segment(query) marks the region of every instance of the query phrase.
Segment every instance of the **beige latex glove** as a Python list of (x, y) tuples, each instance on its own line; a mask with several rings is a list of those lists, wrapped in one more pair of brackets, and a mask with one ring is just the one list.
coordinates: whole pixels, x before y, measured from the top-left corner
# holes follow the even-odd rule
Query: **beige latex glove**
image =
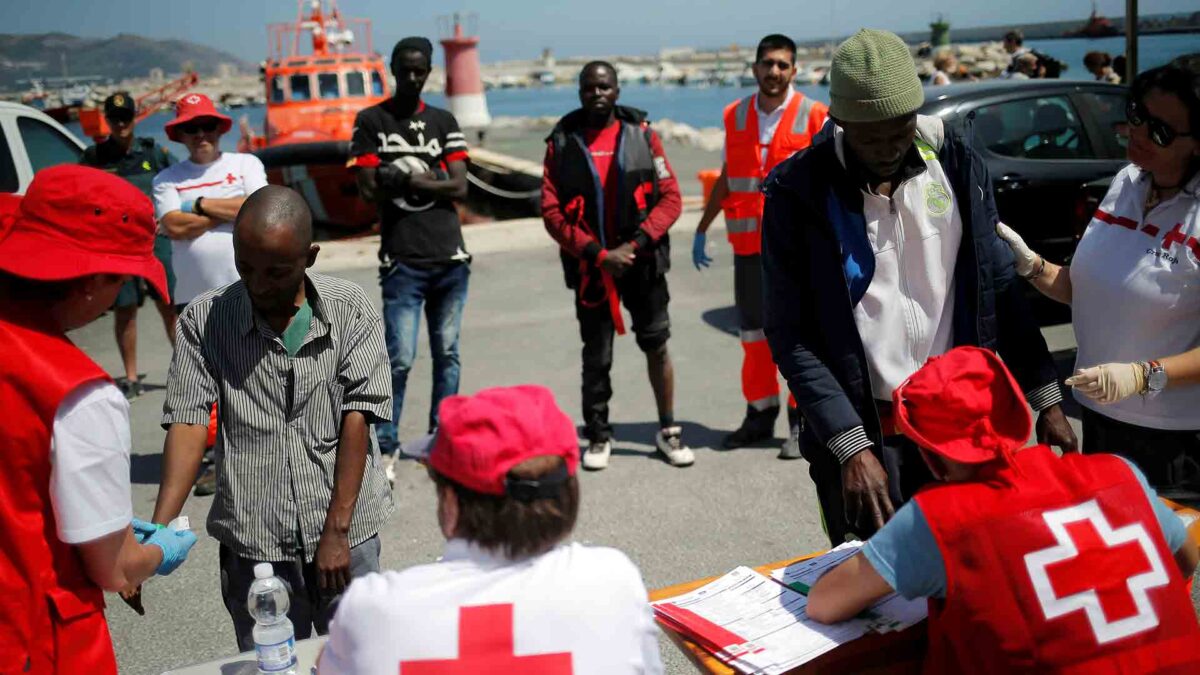
[(997, 236), (1009, 246), (1013, 253), (1015, 260), (1015, 268), (1020, 277), (1027, 277), (1033, 273), (1040, 257), (1028, 247), (1020, 235), (1002, 222), (998, 222), (995, 227)]
[(1118, 402), (1143, 391), (1145, 387), (1145, 378), (1141, 363), (1109, 363), (1076, 371), (1073, 376), (1065, 380), (1065, 383), (1086, 396), (1102, 404), (1109, 404)]

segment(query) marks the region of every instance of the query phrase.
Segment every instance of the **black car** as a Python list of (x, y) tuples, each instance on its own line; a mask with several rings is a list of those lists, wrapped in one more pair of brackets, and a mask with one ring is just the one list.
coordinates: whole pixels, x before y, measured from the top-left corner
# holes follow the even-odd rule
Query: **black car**
[(1116, 126), (1125, 122), (1126, 87), (1097, 82), (1060, 80), (996, 80), (928, 89), (921, 113), (937, 116), (971, 131), (976, 149), (984, 155), (993, 181), (1000, 218), (1023, 236), (1032, 248), (1056, 263), (1066, 262), (1114, 175), (1128, 163), (1125, 152), (1126, 140), (1116, 133)]

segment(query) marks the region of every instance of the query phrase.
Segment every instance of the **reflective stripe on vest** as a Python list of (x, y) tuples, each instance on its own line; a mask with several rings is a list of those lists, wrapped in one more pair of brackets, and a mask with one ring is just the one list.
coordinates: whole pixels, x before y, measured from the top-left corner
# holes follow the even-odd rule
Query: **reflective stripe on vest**
[(757, 231), (758, 227), (758, 217), (751, 217), (749, 218), (726, 218), (726, 225), (727, 232), (732, 234), (749, 233)]
[(757, 193), (759, 191), (761, 182), (758, 177), (727, 177), (727, 182), (729, 191), (734, 192)]
[(739, 132), (745, 131), (748, 123), (750, 109), (753, 104), (754, 95), (750, 95), (742, 99), (739, 103), (735, 114), (736, 124), (735, 129)]
[(793, 123), (792, 130), (793, 134), (799, 135), (808, 133), (810, 117), (815, 106), (813, 100), (806, 96), (801, 102)]

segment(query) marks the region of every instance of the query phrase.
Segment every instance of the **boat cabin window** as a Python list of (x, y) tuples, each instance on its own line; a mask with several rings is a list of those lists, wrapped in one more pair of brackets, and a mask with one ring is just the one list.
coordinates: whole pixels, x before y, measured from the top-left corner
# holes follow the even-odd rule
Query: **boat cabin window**
[(270, 90), (270, 101), (273, 103), (281, 103), (285, 101), (285, 91), (284, 86), (285, 78), (282, 76), (276, 76), (271, 79)]
[(382, 96), (384, 93), (384, 87), (381, 73), (378, 71), (372, 71), (371, 74), (372, 96)]
[(319, 95), (321, 99), (337, 99), (341, 97), (338, 74), (336, 73), (318, 73), (317, 78)]
[(365, 87), (365, 80), (362, 72), (349, 72), (345, 73), (347, 91), (347, 95), (351, 97), (360, 97), (365, 96), (366, 92)]
[(290, 76), (291, 101), (309, 101), (312, 97), (310, 87), (310, 78), (308, 74), (296, 74)]

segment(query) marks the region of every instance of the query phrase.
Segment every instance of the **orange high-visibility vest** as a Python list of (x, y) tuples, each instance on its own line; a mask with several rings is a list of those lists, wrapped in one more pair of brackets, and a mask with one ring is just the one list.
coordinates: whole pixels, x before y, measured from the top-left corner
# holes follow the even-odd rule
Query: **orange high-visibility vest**
[(758, 255), (761, 250), (760, 227), (764, 201), (760, 188), (764, 179), (775, 166), (796, 152), (810, 146), (812, 137), (818, 133), (828, 117), (828, 107), (795, 91), (785, 110), (767, 150), (765, 165), (762, 159), (755, 94), (729, 104), (724, 110), (726, 175), (730, 195), (722, 202), (728, 236), (736, 255)]

